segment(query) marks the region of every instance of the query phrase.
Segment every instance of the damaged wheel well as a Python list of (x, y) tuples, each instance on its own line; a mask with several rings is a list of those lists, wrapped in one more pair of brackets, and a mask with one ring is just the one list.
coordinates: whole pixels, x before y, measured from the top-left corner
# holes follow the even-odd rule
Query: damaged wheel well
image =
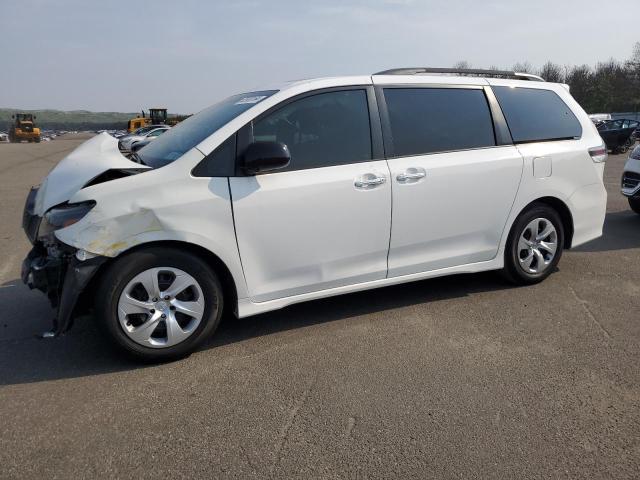
[(228, 268), (220, 258), (208, 250), (192, 243), (177, 241), (157, 241), (139, 245), (127, 250), (117, 257), (111, 259), (103, 264), (93, 277), (78, 299), (74, 313), (74, 317), (82, 312), (86, 312), (94, 304), (93, 295), (102, 276), (111, 263), (115, 260), (131, 253), (153, 247), (165, 247), (174, 248), (182, 251), (186, 250), (202, 259), (216, 272), (222, 284), (226, 307), (224, 310), (223, 315), (231, 311), (237, 316), (237, 292), (234, 280)]

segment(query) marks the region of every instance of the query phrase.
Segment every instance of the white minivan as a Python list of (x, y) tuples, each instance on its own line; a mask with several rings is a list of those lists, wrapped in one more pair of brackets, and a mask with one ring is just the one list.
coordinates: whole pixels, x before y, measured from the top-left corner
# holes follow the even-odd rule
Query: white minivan
[(108, 336), (125, 351), (141, 359), (154, 361), (185, 356), (214, 333), (224, 308), (242, 318), (308, 300), (450, 274), (501, 269), (516, 284), (539, 283), (555, 269), (563, 250), (601, 236), (606, 204), (603, 174), (607, 151), (595, 127), (564, 85), (544, 82), (538, 77), (513, 72), (416, 68), (391, 70), (372, 75), (313, 79), (232, 96), (187, 119), (127, 159), (118, 149), (118, 141), (105, 133), (92, 138), (63, 159), (27, 198), (22, 225), (34, 246), (23, 265), (23, 281), (45, 292), (57, 311), (52, 337), (68, 330), (79, 310), (89, 305)]

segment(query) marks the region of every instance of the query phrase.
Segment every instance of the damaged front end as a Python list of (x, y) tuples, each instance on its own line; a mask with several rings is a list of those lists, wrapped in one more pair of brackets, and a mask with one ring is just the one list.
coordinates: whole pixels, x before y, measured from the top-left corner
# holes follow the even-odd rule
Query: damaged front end
[(32, 188), (27, 198), (23, 215), (23, 228), (33, 247), (22, 264), (22, 281), (32, 289), (38, 289), (46, 294), (51, 304), (57, 310), (53, 323), (53, 330), (44, 336), (58, 335), (68, 330), (72, 324), (74, 310), (81, 294), (100, 267), (108, 258), (93, 255), (65, 244), (58, 240), (53, 233), (57, 228), (63, 228), (73, 223), (86, 214), (94, 206), (87, 204), (69, 204), (52, 209), (43, 216), (35, 214), (35, 202), (38, 189)]

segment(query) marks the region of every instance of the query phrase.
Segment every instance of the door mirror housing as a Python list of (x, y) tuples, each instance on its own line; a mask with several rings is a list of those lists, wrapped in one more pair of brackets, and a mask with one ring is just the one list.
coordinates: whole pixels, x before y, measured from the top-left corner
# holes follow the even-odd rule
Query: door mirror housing
[(248, 146), (244, 155), (243, 168), (244, 172), (251, 175), (266, 173), (284, 168), (289, 165), (291, 158), (289, 150), (286, 144), (280, 142), (260, 141), (252, 143)]

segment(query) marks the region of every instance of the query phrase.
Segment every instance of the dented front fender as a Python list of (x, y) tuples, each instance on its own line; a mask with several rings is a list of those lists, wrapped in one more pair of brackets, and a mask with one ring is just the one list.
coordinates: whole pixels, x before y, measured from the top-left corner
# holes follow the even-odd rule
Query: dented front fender
[(72, 225), (57, 231), (55, 235), (60, 241), (99, 256), (116, 257), (132, 248), (152, 242), (167, 241), (185, 242), (199, 246), (213, 253), (226, 265), (234, 280), (239, 298), (247, 296), (246, 285), (236, 242), (228, 180), (224, 178), (204, 178), (192, 177), (189, 172), (180, 172), (176, 165), (169, 165), (160, 169), (88, 187), (78, 192), (70, 201), (75, 202), (94, 200), (97, 204), (84, 218)]

